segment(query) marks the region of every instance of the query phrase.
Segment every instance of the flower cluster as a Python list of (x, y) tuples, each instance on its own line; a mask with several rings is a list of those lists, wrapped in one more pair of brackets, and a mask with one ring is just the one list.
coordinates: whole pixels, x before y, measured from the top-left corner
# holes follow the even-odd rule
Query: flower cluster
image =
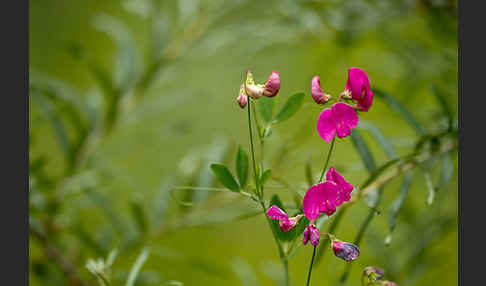
[[(343, 92), (338, 99), (345, 101), (350, 100), (357, 103), (355, 107), (342, 102), (337, 102), (330, 108), (324, 109), (318, 117), (317, 130), (322, 139), (329, 143), (337, 134), (339, 139), (349, 135), (351, 129), (357, 127), (358, 121), (358, 116), (355, 109), (365, 112), (371, 107), (373, 97), (373, 93), (370, 89), (370, 82), (366, 73), (360, 68), (354, 67), (348, 70), (348, 78)], [(312, 78), (311, 85), (311, 91), (312, 97), (317, 104), (325, 104), (331, 99), (330, 95), (324, 93), (321, 87), (319, 75)]]
[[(311, 186), (306, 193), (303, 200), (302, 208), (305, 216), (310, 222), (305, 229), (303, 235), (303, 244), (306, 245), (309, 241), (313, 246), (317, 246), (320, 241), (320, 236), (319, 231), (314, 223), (317, 218), (323, 213), (329, 216), (335, 212), (337, 207), (346, 201), (350, 200), (350, 194), (354, 187), (349, 183), (331, 166), (326, 175), (326, 181)], [(282, 231), (288, 232), (293, 230), (303, 215), (301, 214), (291, 218), (281, 209), (274, 205), (266, 211), (267, 216), (274, 220), (278, 220)], [(359, 256), (359, 249), (353, 244), (339, 241), (330, 235), (334, 252), (336, 256), (346, 261), (351, 261), (355, 259)]]
[(259, 99), (261, 96), (272, 97), (276, 96), (280, 89), (280, 76), (276, 71), (272, 71), (266, 83), (264, 84), (257, 84), (254, 82), (253, 75), (250, 71), (247, 71), (247, 75), (245, 83), (242, 84), (240, 88), (239, 94), (237, 98), (238, 103), (241, 108), (245, 108), (247, 104), (248, 100), (248, 96), (253, 99)]

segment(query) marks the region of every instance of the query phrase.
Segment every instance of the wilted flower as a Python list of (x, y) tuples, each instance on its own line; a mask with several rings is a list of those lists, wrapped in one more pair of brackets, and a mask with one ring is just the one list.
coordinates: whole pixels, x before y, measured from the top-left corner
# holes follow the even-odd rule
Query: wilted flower
[(266, 97), (271, 97), (275, 96), (278, 92), (280, 88), (280, 78), (279, 74), (275, 71), (272, 71), (264, 87), (263, 95), (268, 96)]
[(336, 240), (335, 239), (332, 243), (332, 247), (335, 255), (340, 258), (348, 262), (354, 260), (359, 256), (360, 252), (358, 247), (353, 244)]
[(304, 196), (303, 203), (303, 210), (306, 217), (311, 221), (317, 219), (322, 212), (326, 213), (328, 215), (332, 215), (336, 210), (336, 208), (344, 202), (350, 200), (350, 194), (354, 187), (348, 183), (332, 166), (327, 173), (326, 177), (327, 181), (313, 185), (309, 188)]
[(237, 102), (238, 102), (240, 107), (243, 108), (245, 108), (247, 104), (248, 101), (245, 90), (245, 86), (243, 83), (240, 88), (239, 95), (237, 98)]
[(369, 276), (367, 277), (373, 276), (374, 279), (381, 279), (384, 275), (385, 274), (384, 270), (378, 267), (374, 266), (368, 266), (363, 269), (363, 276)]
[(298, 215), (292, 218), (289, 218), (287, 214), (277, 206), (273, 205), (266, 211), (266, 215), (272, 219), (277, 220), (279, 220), (280, 229), (283, 231), (287, 232), (292, 231), (298, 222), (302, 217), (302, 215)]
[(318, 230), (316, 226), (312, 224), (308, 224), (303, 234), (303, 243), (305, 246), (308, 242), (310, 239), (310, 241), (313, 246), (317, 246), (319, 244), (320, 240), (319, 230)]
[(333, 105), (330, 109), (324, 109), (319, 116), (317, 124), (317, 130), (322, 139), (329, 143), (333, 139), (336, 134), (339, 138), (343, 138), (350, 135), (350, 130), (356, 127), (358, 123), (358, 117), (354, 108), (342, 102), (338, 102)]
[(319, 75), (318, 77), (317, 75), (313, 77), (311, 83), (311, 91), (312, 97), (317, 104), (323, 104), (327, 102), (329, 99), (331, 97), (323, 92), (321, 87)]
[(348, 77), (344, 93), (349, 94), (353, 99), (357, 101), (357, 106), (360, 110), (364, 111), (368, 111), (371, 106), (373, 98), (373, 93), (370, 89), (370, 83), (369, 78), (365, 72), (362, 69), (355, 67), (348, 69)]

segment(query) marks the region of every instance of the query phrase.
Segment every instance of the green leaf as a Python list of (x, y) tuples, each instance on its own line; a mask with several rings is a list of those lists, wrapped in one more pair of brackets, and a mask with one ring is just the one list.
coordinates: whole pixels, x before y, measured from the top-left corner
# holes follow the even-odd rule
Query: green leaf
[(139, 231), (143, 233), (145, 233), (148, 231), (148, 227), (147, 218), (145, 213), (144, 208), (140, 199), (134, 199), (136, 198), (132, 199), (130, 203), (132, 214), (137, 225)]
[(137, 258), (131, 269), (126, 282), (125, 286), (134, 286), (138, 275), (143, 265), (147, 259), (150, 253), (150, 251), (148, 248), (144, 248), (143, 250)]
[(258, 110), (260, 114), (264, 121), (268, 123), (271, 122), (273, 114), (274, 104), (274, 99), (272, 98), (266, 97), (264, 96), (258, 100)]
[(268, 169), (264, 171), (260, 179), (260, 185), (263, 186), (264, 186), (268, 179), (270, 178), (271, 174), (271, 169)]
[(288, 119), (294, 115), (300, 108), (302, 106), (305, 95), (305, 94), (301, 92), (293, 95), (289, 97), (289, 99), (285, 102), (284, 106), (280, 109), (278, 113), (275, 117), (273, 121), (274, 122), (276, 123), (281, 122)]
[(424, 169), (423, 171), (426, 182), (427, 187), (428, 191), (427, 205), (431, 206), (435, 199), (435, 196), (436, 190), (434, 186), (431, 178), (430, 173), (427, 169)]
[(359, 125), (360, 129), (365, 129), (370, 132), (374, 140), (378, 143), (385, 153), (390, 159), (394, 159), (397, 158), (397, 154), (393, 147), (393, 146), (390, 141), (386, 138), (379, 128), (378, 128), (372, 123), (364, 120), (360, 120)]
[(427, 132), (426, 130), (412, 114), (399, 102), (392, 96), (377, 88), (372, 88), (373, 93), (376, 97), (381, 99), (392, 109), (396, 111), (414, 128), (417, 133), (421, 136), (425, 135)]
[(240, 187), (236, 181), (227, 167), (221, 164), (213, 163), (210, 167), (213, 172), (222, 185), (223, 185), (227, 188), (232, 191), (237, 192), (240, 190)]
[(166, 216), (169, 203), (170, 193), (171, 189), (171, 185), (173, 185), (172, 181), (168, 179), (164, 179), (155, 195), (153, 203), (152, 226), (155, 229), (160, 227)]
[(42, 93), (36, 92), (31, 93), (31, 97), (39, 108), (45, 118), (50, 121), (55, 134), (57, 138), (61, 149), (64, 153), (66, 157), (70, 157), (71, 147), (71, 141), (69, 137), (65, 126), (59, 115), (55, 110), (51, 103), (46, 100), (45, 96)]
[(94, 20), (94, 26), (99, 30), (106, 33), (108, 35), (117, 43), (117, 54), (115, 58), (115, 65), (114, 84), (117, 89), (121, 90), (125, 90), (131, 87), (136, 83), (140, 76), (141, 64), (141, 56), (133, 38), (129, 30), (123, 22), (112, 16), (105, 14), (98, 14)]
[(452, 161), (449, 154), (445, 154), (442, 158), (441, 172), (440, 175), (438, 186), (440, 188), (444, 187), (450, 180), (451, 179), (453, 174), (454, 168)]
[(241, 188), (244, 188), (246, 185), (248, 176), (249, 168), (249, 163), (248, 156), (244, 149), (239, 145), (236, 157), (236, 171), (239, 183), (240, 183)]
[(367, 143), (364, 140), (360, 133), (357, 129), (353, 129), (351, 132), (351, 139), (354, 146), (356, 150), (360, 156), (362, 161), (366, 168), (370, 173), (374, 172), (376, 169), (376, 164), (372, 154), (369, 148)]
[(397, 199), (393, 201), (390, 208), (389, 215), (389, 222), (390, 236), (393, 231), (396, 225), (396, 220), (397, 216), (403, 205), (405, 200), (407, 197), (410, 190), (411, 185), (413, 176), (413, 172), (408, 172), (410, 173), (407, 173), (403, 180)]
[(448, 126), (449, 130), (452, 130), (453, 126), (453, 114), (452, 109), (443, 91), (436, 85), (435, 84), (432, 88), (432, 93), (437, 99), (438, 100), (441, 107), (444, 115), (447, 117), (448, 121)]

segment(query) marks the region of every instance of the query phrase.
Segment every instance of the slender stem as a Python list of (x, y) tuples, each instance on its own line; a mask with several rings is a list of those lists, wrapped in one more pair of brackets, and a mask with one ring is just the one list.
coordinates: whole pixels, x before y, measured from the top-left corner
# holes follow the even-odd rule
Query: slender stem
[(250, 144), (252, 159), (253, 169), (254, 173), (254, 177), (255, 185), (257, 193), (261, 200), (261, 198), (257, 174), (256, 167), (254, 151), (253, 138), (251, 123), (251, 99), (252, 98), (248, 97), (248, 124), (249, 128)]
[[(254, 178), (255, 184), (262, 208), (265, 216), (266, 208), (263, 198), (263, 188), (259, 185), (256, 168), (256, 164), (254, 151), (253, 136), (251, 124), (251, 107), (252, 103), (250, 97), (248, 97), (248, 121), (250, 140), (250, 144), (254, 174)], [(271, 230), (279, 251), (279, 255), (284, 265), (286, 286), (289, 286), (289, 280), (288, 261), (282, 246), (279, 240), (277, 235), (272, 227), (270, 219), (266, 217), (267, 222)], [(263, 141), (260, 137), (260, 142), (262, 150), (261, 159), (261, 168), (263, 168)]]
[(324, 167), (321, 174), (319, 181), (319, 182), (323, 182), (322, 181), (324, 177), (325, 172), (328, 166), (328, 164), (330, 160), (331, 155), (333, 151), (335, 143), (335, 138), (337, 137), (334, 137), (331, 143), (331, 145), (325, 162)]
[(313, 251), (312, 257), (309, 270), (308, 274), (307, 281), (306, 285), (308, 286), (310, 285), (310, 281), (311, 275), (314, 259), (316, 252), (316, 248), (318, 247), (314, 246)]

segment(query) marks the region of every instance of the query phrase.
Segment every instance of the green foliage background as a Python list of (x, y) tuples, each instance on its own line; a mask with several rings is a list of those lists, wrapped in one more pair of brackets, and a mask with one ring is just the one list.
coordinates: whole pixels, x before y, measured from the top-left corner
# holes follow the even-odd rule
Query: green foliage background
[[(433, 92), (439, 92), (449, 107), (453, 124), (457, 129), (457, 1), (164, 1), (156, 18), (168, 31), (160, 41), (151, 40), (150, 21), (125, 7), (141, 7), (148, 1), (86, 1), (30, 0), (30, 70), (31, 90), (30, 119), (30, 202), (31, 224), (37, 224), (48, 230), (47, 238), (74, 267), (82, 279), (93, 285), (97, 282), (85, 266), (89, 258), (106, 257), (114, 247), (119, 253), (113, 265), (113, 285), (123, 285), (130, 268), (144, 247), (149, 247), (151, 251), (135, 285), (164, 285), (173, 280), (189, 285), (273, 285), (282, 277), (277, 250), (262, 215), (255, 216), (256, 204), (230, 192), (175, 191), (171, 197), (168, 192), (174, 186), (219, 186), (209, 171), (209, 163), (225, 161), (232, 168), (238, 144), (249, 151), (246, 112), (240, 109), (235, 100), (246, 70), (250, 68), (258, 82), (264, 82), (273, 69), (279, 72), (283, 85), (276, 100), (280, 106), (292, 94), (302, 90), (307, 96), (304, 105), (294, 117), (274, 128), (272, 136), (266, 144), (265, 165), (272, 167), (272, 175), (284, 178), (299, 192), (305, 192), (305, 166), (310, 157), (314, 173), (318, 173), (328, 148), (315, 131), (316, 119), (321, 109), (310, 97), (310, 79), (318, 74), (325, 91), (337, 96), (344, 89), (348, 67), (359, 66), (367, 72), (373, 85), (389, 93), (409, 110), (431, 135), (443, 130), (449, 122)], [(386, 278), (402, 285), (456, 285), (457, 278), (457, 154), (452, 153), (452, 178), (444, 184), (439, 183), (443, 166), (440, 162), (431, 169), (431, 176), (438, 190), (435, 202), (427, 207), (427, 185), (421, 169), (414, 170), (411, 189), (398, 218), (390, 246), (385, 246), (385, 238), (389, 234), (388, 217), (391, 204), (398, 196), (402, 177), (394, 179), (386, 185), (378, 216), (373, 219), (360, 246), (362, 256), (354, 262), (347, 285), (359, 285), (361, 271), (365, 266), (374, 265), (386, 269)], [(108, 79), (118, 76), (111, 71), (129, 72), (122, 85), (136, 79), (133, 74), (152, 65), (153, 45), (172, 48), (146, 89), (129, 90), (120, 107), (119, 117), (108, 135), (101, 137), (84, 167), (65, 176), (70, 163), (64, 156), (55, 123), (66, 122), (73, 111), (53, 101), (55, 111), (45, 113), (33, 96), (36, 86), (61, 80), (75, 90), (62, 89), (61, 94), (67, 94), (101, 112), (104, 92), (85, 59), (108, 72)], [(372, 108), (359, 120), (372, 123), (384, 133), (399, 155), (409, 154), (420, 137), (400, 115), (376, 98)], [(30, 281), (32, 285), (76, 285), (45, 252), (45, 245), (30, 235)], [(366, 181), (367, 172), (351, 142), (347, 139), (338, 141), (331, 162), (354, 186)], [(335, 285), (346, 264), (328, 252), (313, 272), (313, 284)], [(347, 212), (336, 234), (342, 240), (353, 241), (370, 208), (361, 201)], [(110, 30), (106, 14), (114, 17), (126, 26), (133, 39), (116, 62), (124, 37), (118, 44), (94, 26)], [(306, 246), (289, 262), (292, 285), (303, 285), (312, 249)], [(372, 134), (360, 129), (379, 165), (387, 161), (386, 154), (375, 142)], [(274, 192), (287, 201), (292, 201), (291, 192), (272, 180), (266, 192), (269, 199)], [(75, 124), (65, 123), (68, 136), (75, 137), (79, 129)], [(138, 66), (136, 55), (129, 47), (134, 47), (141, 57)], [(191, 207), (176, 201), (193, 202)], [(184, 39), (174, 45), (174, 37)]]

